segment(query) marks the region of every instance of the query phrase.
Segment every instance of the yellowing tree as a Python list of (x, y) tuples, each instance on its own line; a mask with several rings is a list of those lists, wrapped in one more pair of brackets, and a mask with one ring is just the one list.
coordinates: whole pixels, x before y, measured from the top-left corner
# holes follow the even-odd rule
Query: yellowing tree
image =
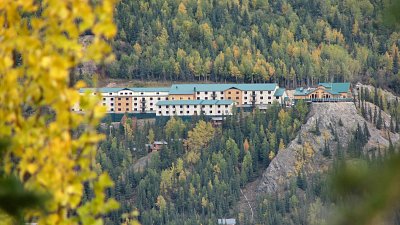
[[(96, 143), (103, 137), (96, 132), (95, 128), (106, 109), (97, 105), (98, 99), (86, 95), (80, 96), (76, 89), (85, 85), (80, 82), (74, 87), (70, 87), (69, 75), (72, 68), (83, 62), (91, 60), (97, 63), (112, 56), (111, 49), (105, 41), (115, 35), (116, 29), (113, 23), (114, 0), (64, 0), (60, 1), (48, 0), (37, 1), (33, 0), (0, 0), (0, 138), (10, 140), (10, 146), (0, 158), (4, 168), (0, 168), (7, 175), (17, 175), (26, 189), (50, 194), (51, 199), (45, 203), (46, 214), (33, 210), (25, 214), (26, 219), (37, 218), (39, 225), (74, 224), (102, 224), (102, 215), (118, 207), (115, 201), (106, 199), (104, 189), (113, 185), (108, 175), (94, 172), (96, 148)], [(86, 202), (82, 202), (85, 182), (94, 190), (94, 197)], [(78, 39), (89, 31), (93, 34), (93, 40), (85, 49)], [(71, 113), (71, 107), (79, 101), (85, 114)], [(84, 124), (84, 131), (78, 134), (77, 127)]]

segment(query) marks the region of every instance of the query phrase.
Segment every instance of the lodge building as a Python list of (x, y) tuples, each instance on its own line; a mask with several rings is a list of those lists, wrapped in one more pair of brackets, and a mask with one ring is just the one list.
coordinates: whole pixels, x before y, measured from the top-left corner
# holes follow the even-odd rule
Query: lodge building
[[(233, 106), (246, 108), (247, 107), (256, 107), (263, 109), (275, 102), (282, 104), (287, 96), (284, 88), (280, 88), (276, 83), (266, 83), (262, 84), (175, 84), (170, 87), (138, 88), (100, 88), (96, 89), (90, 88), (83, 88), (79, 90), (81, 94), (88, 92), (94, 95), (98, 94), (102, 96), (102, 105), (106, 107), (107, 113), (153, 113), (159, 116), (187, 116), (198, 115), (221, 116), (231, 114)], [(82, 111), (77, 103), (72, 110), (75, 111)]]
[(294, 93), (294, 100), (303, 100), (311, 102), (335, 102), (352, 101), (353, 97), (351, 91), (351, 83), (319, 83), (316, 88), (297, 88)]

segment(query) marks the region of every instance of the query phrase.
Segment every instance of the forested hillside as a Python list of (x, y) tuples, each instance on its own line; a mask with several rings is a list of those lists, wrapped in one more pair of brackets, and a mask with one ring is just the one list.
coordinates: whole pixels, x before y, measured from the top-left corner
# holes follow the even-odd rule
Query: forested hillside
[(381, 18), (384, 5), (383, 0), (329, 0), (296, 0), (278, 1), (256, 0), (155, 0), (151, 1), (137, 0), (121, 0), (116, 7), (115, 21), (118, 26), (118, 35), (112, 43), (118, 60), (106, 69), (107, 76), (119, 78), (186, 80), (240, 81), (251, 82), (274, 81), (290, 87), (302, 84), (314, 84), (319, 81), (352, 81), (361, 79), (381, 85), (390, 85), (395, 90), (400, 85), (399, 73), (398, 40), (400, 35), (385, 28)]
[[(116, 198), (121, 204), (121, 210), (108, 216), (106, 224), (118, 224), (121, 213), (126, 213), (136, 208), (140, 211), (139, 221), (143, 224), (214, 224), (217, 219), (231, 216), (236, 217), (237, 213), (233, 212), (233, 206), (239, 199), (241, 189), (250, 181), (259, 176), (279, 151), (283, 149), (296, 135), (305, 118), (309, 107), (303, 102), (290, 109), (283, 109), (278, 105), (273, 106), (265, 112), (256, 111), (252, 114), (237, 113), (227, 119), (222, 127), (214, 127), (203, 118), (194, 118), (186, 123), (179, 118), (172, 118), (168, 120), (160, 118), (153, 124), (138, 125), (138, 121), (126, 117), (116, 129), (107, 125), (102, 131), (107, 134), (107, 139), (101, 143), (97, 160), (100, 170), (108, 171), (115, 183), (115, 188), (110, 190), (110, 195)], [(168, 146), (154, 155), (147, 168), (143, 171), (135, 171), (133, 164), (140, 157), (147, 154), (144, 143), (150, 143), (155, 140), (168, 140)]]

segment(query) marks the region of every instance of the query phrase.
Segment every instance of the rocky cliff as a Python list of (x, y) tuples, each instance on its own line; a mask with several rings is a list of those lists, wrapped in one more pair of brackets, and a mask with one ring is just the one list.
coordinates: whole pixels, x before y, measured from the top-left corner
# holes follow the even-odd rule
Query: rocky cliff
[[(292, 177), (297, 175), (300, 169), (304, 168), (309, 173), (316, 171), (327, 169), (331, 160), (323, 156), (322, 152), (326, 143), (328, 145), (332, 155), (335, 155), (338, 143), (342, 146), (346, 146), (358, 124), (363, 126), (366, 121), (371, 136), (364, 150), (369, 152), (369, 154), (376, 154), (376, 151), (368, 151), (376, 148), (389, 145), (389, 135), (393, 142), (399, 141), (399, 134), (395, 134), (391, 133), (387, 130), (379, 130), (372, 124), (359, 115), (354, 103), (313, 103), (307, 121), (302, 127), (297, 137), (284, 150), (280, 151), (272, 161), (267, 169), (258, 183), (257, 193), (273, 193), (283, 188), (286, 181)], [(382, 112), (384, 119), (390, 119), (390, 116)], [(315, 131), (318, 123), (319, 132)]]

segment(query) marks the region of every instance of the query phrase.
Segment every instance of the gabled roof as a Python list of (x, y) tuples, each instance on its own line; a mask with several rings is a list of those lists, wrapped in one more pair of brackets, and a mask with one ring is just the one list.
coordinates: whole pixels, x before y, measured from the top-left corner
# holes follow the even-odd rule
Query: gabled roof
[(155, 104), (158, 106), (167, 105), (229, 105), (234, 103), (234, 101), (230, 100), (165, 100), (163, 101), (159, 101)]
[(326, 88), (338, 93), (347, 93), (350, 89), (350, 83), (346, 82), (348, 83), (319, 83), (319, 85), (324, 86)]
[(295, 91), (294, 95), (297, 96), (303, 96), (307, 95), (316, 89), (314, 88), (307, 88), (299, 87), (301, 88), (296, 88)]
[(284, 92), (285, 92), (285, 88), (281, 88), (277, 89), (277, 90), (274, 94), (274, 96), (279, 97), (283, 96)]

